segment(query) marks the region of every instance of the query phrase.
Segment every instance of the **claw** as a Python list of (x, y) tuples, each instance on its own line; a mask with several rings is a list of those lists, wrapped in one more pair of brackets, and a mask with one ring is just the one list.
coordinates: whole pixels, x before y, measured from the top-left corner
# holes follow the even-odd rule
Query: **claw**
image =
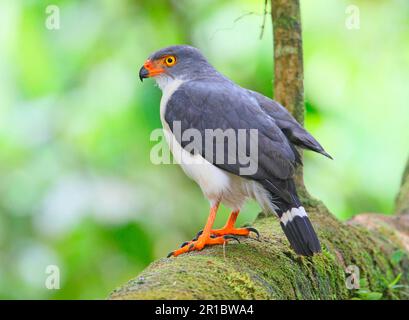
[(234, 240), (238, 242), (239, 244), (240, 242), (240, 241), (236, 236), (230, 235), (225, 235), (222, 237), (226, 240)]
[(252, 227), (246, 227), (246, 229), (250, 232), (254, 232), (256, 235), (258, 241), (260, 238), (260, 234), (257, 229), (256, 229)]
[(203, 232), (203, 230), (200, 230), (191, 241), (197, 241), (199, 237)]
[(190, 242), (188, 241), (183, 242), (180, 246), (180, 248), (184, 247), (186, 245)]

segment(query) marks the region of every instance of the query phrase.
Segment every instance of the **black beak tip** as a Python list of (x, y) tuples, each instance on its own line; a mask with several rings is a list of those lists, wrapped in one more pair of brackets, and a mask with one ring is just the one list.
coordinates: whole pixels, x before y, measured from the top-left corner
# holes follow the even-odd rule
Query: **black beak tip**
[(139, 78), (141, 81), (142, 83), (143, 81), (143, 79), (148, 77), (149, 72), (144, 66), (140, 69), (139, 74)]

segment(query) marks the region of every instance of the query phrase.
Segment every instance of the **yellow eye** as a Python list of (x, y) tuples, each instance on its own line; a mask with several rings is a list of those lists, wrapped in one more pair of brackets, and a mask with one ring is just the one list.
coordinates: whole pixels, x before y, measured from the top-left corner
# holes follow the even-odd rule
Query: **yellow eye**
[(164, 60), (165, 64), (169, 67), (173, 66), (176, 62), (176, 57), (174, 56), (168, 56), (164, 58)]

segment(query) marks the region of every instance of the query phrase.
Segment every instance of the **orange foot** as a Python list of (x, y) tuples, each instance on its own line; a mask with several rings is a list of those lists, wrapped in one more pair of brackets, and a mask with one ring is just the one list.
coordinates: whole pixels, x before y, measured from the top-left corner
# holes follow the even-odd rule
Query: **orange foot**
[(188, 242), (184, 242), (181, 246), (181, 248), (174, 251), (168, 254), (168, 258), (172, 256), (177, 256), (184, 253), (194, 251), (198, 251), (202, 250), (205, 246), (225, 244), (230, 240), (234, 240), (239, 241), (236, 237), (230, 235), (226, 235), (217, 237), (213, 235), (207, 234), (209, 235), (201, 234), (198, 238)]
[[(237, 219), (239, 212), (240, 211), (233, 211), (230, 215), (228, 220), (223, 228), (219, 229), (211, 230), (210, 233), (215, 236), (223, 236), (227, 235), (240, 236), (249, 236), (250, 232), (254, 232), (256, 235), (258, 241), (260, 234), (259, 233), (255, 228), (249, 227), (235, 228), (234, 225)], [(199, 231), (199, 232), (196, 236), (195, 240), (201, 235), (202, 231)]]
[(168, 257), (173, 256), (177, 256), (184, 253), (192, 251), (198, 251), (202, 250), (206, 246), (213, 245), (224, 244), (230, 240), (235, 240), (240, 243), (239, 239), (235, 236), (248, 236), (250, 232), (254, 232), (257, 236), (257, 240), (259, 237), (259, 232), (255, 229), (251, 227), (238, 228), (234, 228), (235, 222), (240, 211), (233, 211), (230, 216), (225, 226), (221, 229), (212, 230), (212, 228), (216, 215), (219, 203), (216, 203), (211, 209), (209, 215), (208, 220), (205, 227), (203, 231), (200, 231), (192, 241), (186, 242), (183, 243), (180, 248), (168, 254)]
[(221, 229), (212, 230), (210, 234), (217, 236), (229, 235), (242, 236), (249, 236), (250, 232), (254, 232), (256, 235), (257, 239), (259, 239), (259, 233), (255, 228), (249, 227), (236, 228), (232, 227), (225, 227)]
[[(210, 232), (213, 237), (219, 237), (228, 235), (235, 236), (241, 236), (248, 237), (250, 234), (250, 232), (254, 232), (257, 240), (259, 239), (260, 235), (257, 229), (256, 229), (252, 227), (248, 227), (236, 228), (228, 226), (228, 227), (225, 226), (224, 228), (211, 230)], [(197, 233), (196, 237), (191, 241), (196, 241), (203, 232), (203, 230), (202, 230)], [(188, 243), (189, 242), (185, 242), (184, 244)]]
[(235, 239), (235, 237), (227, 235), (225, 236), (217, 237), (211, 234), (210, 230), (211, 231), (216, 215), (219, 204), (218, 202), (211, 207), (208, 219), (203, 232), (193, 240), (189, 242), (186, 242), (182, 244), (181, 248), (169, 253), (168, 257), (173, 256), (177, 256), (184, 253), (191, 251), (197, 251), (202, 250), (205, 246), (212, 245), (224, 244), (231, 239)]

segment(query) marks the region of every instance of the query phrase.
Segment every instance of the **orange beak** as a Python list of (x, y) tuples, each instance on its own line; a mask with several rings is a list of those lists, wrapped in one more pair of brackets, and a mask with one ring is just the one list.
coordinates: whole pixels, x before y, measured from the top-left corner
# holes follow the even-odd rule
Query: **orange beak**
[(144, 78), (146, 78), (153, 77), (163, 73), (165, 70), (160, 66), (159, 66), (157, 62), (147, 59), (142, 68), (140, 69), (139, 73), (139, 77), (142, 82)]

